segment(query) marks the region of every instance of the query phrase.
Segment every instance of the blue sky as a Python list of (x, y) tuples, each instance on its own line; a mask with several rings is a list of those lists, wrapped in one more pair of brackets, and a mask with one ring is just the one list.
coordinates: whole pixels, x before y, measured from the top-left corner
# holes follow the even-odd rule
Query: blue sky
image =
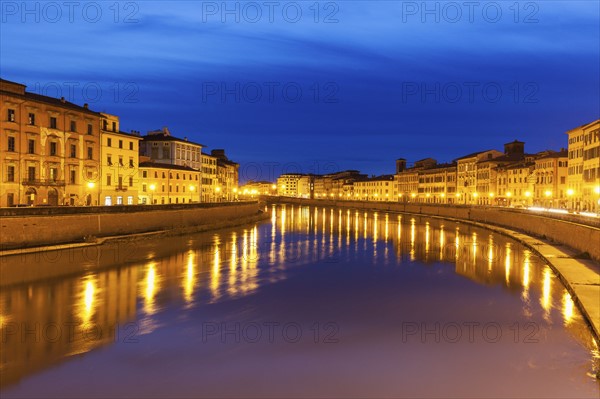
[(146, 131), (168, 126), (172, 133), (205, 144), (210, 148), (225, 148), (229, 156), (242, 164), (242, 179), (273, 179), (272, 175), (287, 171), (322, 172), (353, 168), (369, 174), (393, 173), (395, 158), (403, 157), (410, 161), (430, 156), (444, 162), (474, 151), (492, 148), (502, 149), (502, 143), (516, 139), (525, 140), (527, 152), (566, 147), (566, 130), (600, 118), (600, 3), (596, 1), (522, 1), (474, 2), (471, 10), (463, 2), (351, 1), (246, 2), (154, 1), (122, 2), (79, 2), (72, 10), (62, 2), (20, 2), (0, 1), (0, 77), (26, 84), (30, 90), (54, 96), (60, 94), (77, 103), (89, 102), (92, 109), (120, 115), (122, 129)]

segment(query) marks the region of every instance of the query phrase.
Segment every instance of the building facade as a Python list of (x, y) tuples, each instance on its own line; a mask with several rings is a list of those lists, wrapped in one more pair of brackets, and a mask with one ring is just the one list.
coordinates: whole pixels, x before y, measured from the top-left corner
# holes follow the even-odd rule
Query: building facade
[(162, 163), (158, 163), (142, 158), (139, 167), (139, 196), (141, 204), (152, 204), (156, 205), (165, 204), (183, 204), (196, 203), (201, 200), (200, 182), (201, 172), (186, 166), (170, 165)]
[[(133, 205), (139, 203), (138, 195), (139, 183), (139, 143), (142, 139), (139, 135), (123, 132), (119, 130), (120, 125), (118, 116), (102, 113), (101, 134), (101, 183), (98, 188), (98, 202), (102, 205)], [(91, 191), (96, 187), (90, 187)]]
[(94, 201), (89, 186), (96, 185), (100, 177), (100, 114), (89, 109), (87, 105), (81, 106), (63, 100), (27, 92), (25, 85), (0, 79), (0, 117), (2, 121), (0, 131), (0, 165), (1, 171), (0, 206), (4, 207), (22, 204), (55, 206), (62, 205), (92, 205)]
[(598, 212), (600, 208), (600, 119), (588, 124), (580, 126), (567, 132), (568, 136), (568, 168), (567, 191), (569, 208), (578, 211)]

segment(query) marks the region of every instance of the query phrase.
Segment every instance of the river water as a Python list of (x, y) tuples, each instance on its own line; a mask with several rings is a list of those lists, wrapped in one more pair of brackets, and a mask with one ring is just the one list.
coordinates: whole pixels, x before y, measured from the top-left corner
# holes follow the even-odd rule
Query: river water
[(268, 209), (272, 220), (247, 226), (194, 235), (156, 238), (0, 258), (1, 275), (0, 312), (1, 333), (0, 370), (2, 397), (314, 397), (490, 397), (599, 398), (600, 384), (593, 376), (599, 364), (598, 346), (569, 294), (544, 261), (510, 238), (465, 224), (417, 216), (325, 208), (278, 205)]

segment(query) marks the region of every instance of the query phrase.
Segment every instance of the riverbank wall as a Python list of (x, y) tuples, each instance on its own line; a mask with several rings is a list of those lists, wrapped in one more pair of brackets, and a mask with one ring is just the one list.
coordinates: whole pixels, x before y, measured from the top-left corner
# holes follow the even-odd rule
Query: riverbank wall
[(8, 208), (0, 210), (0, 251), (71, 243), (92, 242), (103, 237), (119, 236), (160, 231), (189, 231), (206, 227), (216, 228), (220, 225), (231, 225), (235, 222), (253, 218), (264, 210), (264, 205), (255, 200), (245, 202), (166, 205), (142, 205), (99, 207), (56, 207)]

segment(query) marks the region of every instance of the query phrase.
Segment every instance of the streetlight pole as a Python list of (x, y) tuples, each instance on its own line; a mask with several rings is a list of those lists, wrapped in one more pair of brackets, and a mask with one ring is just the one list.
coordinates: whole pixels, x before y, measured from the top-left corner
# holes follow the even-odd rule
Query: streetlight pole
[(153, 184), (152, 183), (149, 187), (150, 191), (150, 204), (152, 205), (154, 204), (153, 199), (154, 192), (156, 188), (157, 187)]

